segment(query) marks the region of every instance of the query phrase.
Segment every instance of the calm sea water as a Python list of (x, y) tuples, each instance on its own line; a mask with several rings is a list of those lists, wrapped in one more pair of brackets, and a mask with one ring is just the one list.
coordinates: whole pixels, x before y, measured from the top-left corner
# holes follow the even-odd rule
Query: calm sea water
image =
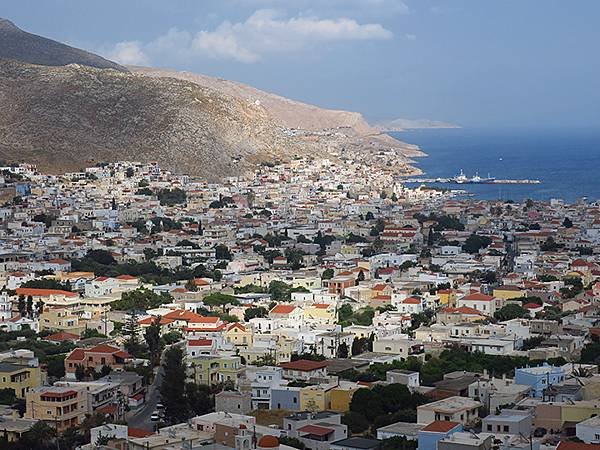
[(416, 160), (417, 164), (423, 171), (426, 178), (451, 177), (458, 174), (461, 169), (471, 178), (477, 171), (482, 178), (489, 175), (498, 179), (539, 179), (543, 183), (535, 185), (468, 185), (442, 184), (437, 186), (466, 190), (481, 199), (498, 199), (518, 201), (529, 198), (541, 200), (560, 198), (570, 202), (585, 196), (591, 201), (600, 200), (600, 129), (464, 129), (429, 129), (390, 133), (395, 137), (403, 141), (419, 145), (428, 156)]

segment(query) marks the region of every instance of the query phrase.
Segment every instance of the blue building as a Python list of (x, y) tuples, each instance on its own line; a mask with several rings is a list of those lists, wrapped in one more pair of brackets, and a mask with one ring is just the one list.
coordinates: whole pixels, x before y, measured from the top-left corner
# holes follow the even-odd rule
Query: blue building
[(515, 384), (528, 385), (532, 387), (532, 396), (539, 398), (543, 396), (544, 389), (555, 384), (563, 382), (566, 377), (565, 371), (560, 367), (556, 367), (545, 363), (541, 366), (535, 367), (528, 367), (515, 369)]
[(271, 400), (270, 409), (281, 409), (293, 411), (296, 411), (300, 410), (300, 387), (294, 387), (280, 386), (271, 388)]
[(454, 433), (463, 431), (463, 427), (461, 423), (448, 421), (434, 421), (419, 431), (418, 436), (418, 450), (437, 450), (437, 442), (453, 434)]

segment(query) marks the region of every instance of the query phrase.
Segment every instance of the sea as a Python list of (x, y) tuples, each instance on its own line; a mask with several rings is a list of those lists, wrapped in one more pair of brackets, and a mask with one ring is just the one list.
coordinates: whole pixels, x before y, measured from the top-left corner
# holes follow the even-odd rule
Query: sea
[(530, 198), (534, 200), (562, 199), (571, 203), (585, 196), (589, 202), (600, 200), (600, 128), (554, 128), (550, 129), (506, 128), (458, 128), (454, 129), (423, 129), (389, 133), (401, 141), (418, 145), (428, 156), (415, 159), (416, 164), (424, 173), (422, 178), (448, 178), (459, 174), (461, 170), (470, 178), (477, 173), (482, 177), (493, 177), (497, 179), (538, 179), (542, 183), (517, 185), (495, 184), (444, 184), (432, 183), (428, 185), (467, 191), (469, 196), (480, 199), (521, 201)]

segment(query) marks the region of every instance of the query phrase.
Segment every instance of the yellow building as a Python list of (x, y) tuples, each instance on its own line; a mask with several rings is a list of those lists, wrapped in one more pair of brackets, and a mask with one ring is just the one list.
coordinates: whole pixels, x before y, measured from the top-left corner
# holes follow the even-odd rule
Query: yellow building
[(336, 308), (334, 304), (319, 303), (315, 303), (304, 308), (304, 319), (307, 321), (319, 324), (326, 325), (330, 325), (335, 324), (336, 320)]
[(40, 330), (54, 330), (65, 331), (74, 334), (80, 335), (86, 328), (85, 324), (80, 320), (79, 316), (74, 313), (70, 310), (62, 308), (58, 308), (54, 309), (46, 309), (40, 316)]
[(314, 385), (312, 386), (306, 386), (300, 390), (300, 406), (301, 410), (316, 411), (323, 411), (331, 409), (331, 387), (325, 387), (318, 385)]
[(46, 424), (55, 428), (60, 432), (72, 427), (74, 427), (82, 423), (88, 410), (88, 397), (85, 389), (78, 389), (70, 387), (40, 387), (29, 390), (26, 394), (26, 407), (25, 418), (45, 421)]
[(350, 407), (350, 403), (354, 394), (354, 393), (361, 387), (353, 383), (351, 385), (345, 386), (338, 386), (330, 390), (330, 410), (338, 412), (345, 412), (349, 411)]
[(202, 384), (211, 386), (223, 383), (232, 383), (237, 388), (239, 378), (243, 372), (241, 364), (241, 358), (238, 356), (223, 356), (202, 355), (188, 359), (188, 377), (198, 384)]
[(456, 292), (451, 289), (444, 289), (442, 290), (438, 290), (437, 293), (439, 297), (440, 301), (440, 305), (447, 306), (455, 306), (456, 302)]
[(506, 300), (524, 297), (525, 293), (522, 289), (516, 286), (508, 285), (503, 286), (499, 286), (493, 290), (493, 295), (494, 297)]
[(600, 403), (597, 401), (590, 400), (592, 401), (577, 401), (572, 404), (566, 403), (562, 404), (561, 411), (561, 420), (563, 424), (567, 422), (578, 423), (591, 417), (600, 414)]
[(33, 388), (41, 386), (42, 380), (42, 375), (40, 367), (31, 367), (27, 365), (18, 364), (7, 362), (0, 362), (0, 389), (5, 389), (9, 388), (14, 390), (15, 394), (18, 398), (25, 398), (27, 391)]
[(248, 348), (252, 348), (253, 338), (253, 334), (252, 330), (239, 323), (234, 323), (229, 325), (227, 329), (224, 333), (225, 340), (230, 343), (237, 347)]

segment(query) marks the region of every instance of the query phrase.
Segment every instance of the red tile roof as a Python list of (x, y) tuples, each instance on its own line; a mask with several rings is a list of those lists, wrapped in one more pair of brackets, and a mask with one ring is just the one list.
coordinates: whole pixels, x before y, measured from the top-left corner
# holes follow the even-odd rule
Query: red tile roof
[(62, 331), (61, 332), (55, 333), (50, 335), (45, 338), (47, 340), (59, 342), (68, 341), (75, 341), (80, 339), (80, 336), (78, 335)]
[(27, 288), (16, 288), (16, 294), (20, 296), (20, 295), (27, 296), (35, 296), (48, 297), (52, 295), (58, 296), (73, 297), (77, 297), (79, 294), (72, 292), (63, 290), (53, 289), (28, 288)]
[(121, 350), (120, 349), (116, 347), (106, 344), (100, 344), (84, 351), (94, 353), (108, 353), (112, 354), (117, 352)]
[(128, 437), (135, 438), (143, 438), (149, 436), (156, 434), (155, 433), (147, 431), (143, 429), (131, 427), (128, 427)]
[(600, 444), (588, 444), (577, 442), (571, 442), (561, 441), (557, 447), (557, 450), (600, 450)]
[(444, 308), (439, 312), (450, 314), (456, 314), (477, 315), (482, 315), (479, 311), (473, 308), (463, 306), (459, 307), (448, 307)]
[(299, 360), (289, 362), (279, 365), (283, 368), (287, 370), (307, 371), (311, 371), (327, 367), (327, 361)]
[(187, 341), (187, 345), (190, 346), (212, 346), (213, 341), (210, 339), (191, 339)]
[(402, 301), (403, 304), (421, 304), (421, 299), (414, 297), (409, 297)]
[(83, 361), (85, 358), (85, 351), (82, 349), (74, 349), (66, 358), (66, 360), (77, 361)]
[(270, 312), (270, 313), (277, 314), (290, 314), (296, 307), (293, 305), (281, 304), (277, 304)]
[(536, 303), (530, 302), (532, 303), (528, 303), (524, 305), (523, 304), (523, 308), (528, 309), (535, 309), (542, 308), (542, 306)]
[(116, 279), (124, 281), (128, 281), (137, 280), (137, 277), (125, 274), (124, 275), (120, 275), (116, 277)]
[(490, 301), (494, 299), (494, 297), (480, 293), (474, 293), (463, 297), (461, 300), (474, 301)]
[(451, 430), (455, 428), (456, 426), (461, 425), (457, 422), (445, 421), (434, 421), (422, 429), (421, 431), (436, 432), (446, 433)]
[(300, 432), (323, 437), (328, 435), (334, 431), (333, 429), (316, 425), (306, 425), (296, 430)]

